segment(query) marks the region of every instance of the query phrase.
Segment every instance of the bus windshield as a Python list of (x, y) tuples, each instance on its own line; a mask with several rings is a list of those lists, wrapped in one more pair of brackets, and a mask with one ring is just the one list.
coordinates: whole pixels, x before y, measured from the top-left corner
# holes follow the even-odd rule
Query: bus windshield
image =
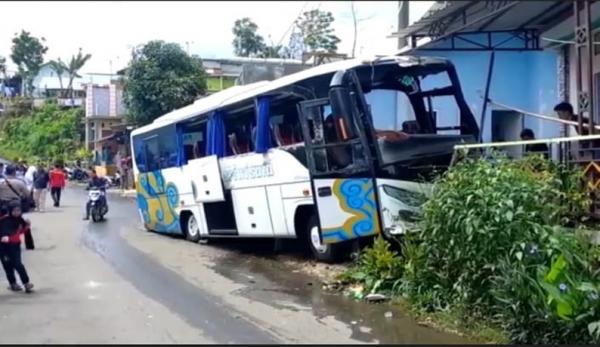
[(354, 120), (364, 128), (372, 130), (374, 146), (377, 152), (372, 154), (378, 158), (380, 166), (396, 172), (402, 171), (407, 172), (407, 166), (447, 166), (454, 144), (476, 139), (479, 133), (479, 128), (462, 94), (457, 76), (453, 66), (449, 63), (444, 62), (404, 66), (393, 62), (380, 64), (373, 67), (362, 67), (355, 70), (355, 81), (348, 81), (349, 85), (361, 85), (352, 87), (357, 100), (356, 107), (355, 117), (361, 118)]

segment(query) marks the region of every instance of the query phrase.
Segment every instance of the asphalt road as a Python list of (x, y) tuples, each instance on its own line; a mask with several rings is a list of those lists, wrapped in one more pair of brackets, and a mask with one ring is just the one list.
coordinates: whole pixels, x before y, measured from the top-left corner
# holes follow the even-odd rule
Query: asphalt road
[[(352, 301), (342, 296), (323, 292), (315, 279), (292, 270), (275, 256), (251, 249), (247, 241), (237, 241), (215, 246), (193, 244), (184, 240), (147, 232), (140, 228), (134, 202), (114, 196), (109, 197), (110, 209), (107, 222), (95, 223), (81, 221), (86, 193), (76, 186), (65, 191), (63, 206), (49, 209), (44, 213), (30, 213), (37, 249), (23, 252), (24, 260), (36, 289), (35, 294), (13, 293), (5, 289), (6, 281), (0, 284), (0, 342), (5, 343), (236, 343), (466, 343), (461, 338), (422, 327), (387, 305), (369, 305)], [(384, 317), (386, 312), (392, 312), (393, 318)]]

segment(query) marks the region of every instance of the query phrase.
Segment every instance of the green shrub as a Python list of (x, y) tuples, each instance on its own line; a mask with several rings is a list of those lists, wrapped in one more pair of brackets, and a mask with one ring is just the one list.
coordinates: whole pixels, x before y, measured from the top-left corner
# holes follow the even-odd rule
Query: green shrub
[(62, 110), (55, 104), (47, 103), (30, 113), (7, 119), (0, 134), (0, 155), (12, 157), (16, 156), (33, 161), (37, 159), (73, 159), (76, 152), (81, 146), (82, 122), (82, 110), (78, 109)]
[[(532, 157), (518, 161), (511, 161), (503, 157), (495, 157), (491, 160), (466, 160), (448, 171), (437, 183), (431, 199), (424, 205), (419, 233), (407, 238), (404, 250), (406, 261), (402, 290), (416, 306), (426, 310), (453, 310), (501, 324), (515, 342), (582, 342), (599, 341), (590, 331), (598, 320), (597, 303), (590, 301), (595, 295), (583, 292), (597, 290), (598, 280), (591, 268), (591, 252), (586, 242), (561, 229), (565, 225), (574, 226), (584, 218), (588, 205), (587, 195), (581, 190), (581, 174), (537, 157)], [(568, 294), (559, 288), (572, 288)], [(565, 277), (552, 277), (553, 272)]]
[(540, 233), (543, 237), (540, 244), (516, 245), (516, 254), (522, 254), (516, 261), (508, 256), (501, 257), (499, 264), (500, 275), (492, 279), (493, 287), (491, 293), (496, 300), (494, 320), (506, 331), (514, 343), (562, 343), (566, 342), (593, 343), (600, 342), (599, 336), (591, 330), (600, 320), (600, 314), (598, 296), (600, 292), (598, 273), (594, 273), (594, 268), (588, 242), (567, 231), (556, 228), (545, 227)]
[(360, 256), (356, 265), (341, 275), (342, 280), (350, 282), (363, 284), (367, 293), (381, 292), (386, 293), (391, 292), (394, 287), (398, 282), (402, 275), (402, 270), (404, 265), (400, 256), (396, 251), (392, 250), (390, 244), (381, 237), (378, 237), (370, 247), (366, 248)]

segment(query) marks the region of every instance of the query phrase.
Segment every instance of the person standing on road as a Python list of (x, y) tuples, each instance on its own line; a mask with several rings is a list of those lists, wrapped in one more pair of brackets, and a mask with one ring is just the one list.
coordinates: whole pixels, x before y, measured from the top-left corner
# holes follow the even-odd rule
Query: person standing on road
[(40, 164), (37, 170), (34, 175), (33, 186), (34, 184), (34, 198), (36, 209), (41, 212), (44, 212), (46, 204), (45, 202), (49, 183), (50, 181), (49, 173), (45, 169), (44, 165)]
[(24, 289), (18, 284), (14, 273), (17, 272), (27, 293), (33, 292), (33, 285), (30, 281), (27, 271), (21, 260), (21, 236), (30, 227), (30, 223), (23, 218), (21, 210), (20, 203), (12, 201), (8, 207), (8, 214), (0, 219), (0, 259), (10, 285), (9, 289), (13, 291), (20, 291)]
[(24, 182), (16, 177), (16, 169), (13, 165), (8, 165), (5, 170), (5, 174), (4, 178), (0, 181), (0, 204), (2, 208), (2, 212), (6, 212), (6, 207), (10, 202), (15, 201), (20, 203), (29, 196), (30, 192), (27, 188)]
[(33, 186), (35, 171), (36, 173), (37, 169), (35, 165), (32, 165), (27, 168), (27, 169), (24, 176), (25, 183), (27, 184), (28, 189), (30, 189), (33, 193)]
[(60, 207), (61, 192), (65, 188), (66, 182), (65, 176), (66, 176), (64, 172), (61, 168), (59, 164), (55, 164), (54, 169), (50, 171), (49, 175), (51, 191), (52, 198), (54, 202), (54, 207)]

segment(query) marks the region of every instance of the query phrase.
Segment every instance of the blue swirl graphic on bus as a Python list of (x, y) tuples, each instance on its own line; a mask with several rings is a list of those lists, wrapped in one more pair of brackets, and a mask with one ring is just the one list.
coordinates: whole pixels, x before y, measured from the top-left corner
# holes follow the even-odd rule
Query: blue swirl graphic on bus
[(335, 179), (333, 187), (333, 194), (337, 199), (342, 210), (351, 215), (344, 224), (338, 227), (322, 229), (323, 243), (335, 243), (365, 236), (374, 235), (380, 232), (379, 219), (377, 213), (373, 183), (371, 179)]
[(160, 171), (144, 173), (139, 174), (137, 188), (137, 197), (138, 207), (140, 211), (146, 228), (159, 232), (172, 233), (182, 233), (178, 214), (176, 211), (179, 199), (179, 194), (176, 186), (172, 183), (165, 184), (165, 179)]

